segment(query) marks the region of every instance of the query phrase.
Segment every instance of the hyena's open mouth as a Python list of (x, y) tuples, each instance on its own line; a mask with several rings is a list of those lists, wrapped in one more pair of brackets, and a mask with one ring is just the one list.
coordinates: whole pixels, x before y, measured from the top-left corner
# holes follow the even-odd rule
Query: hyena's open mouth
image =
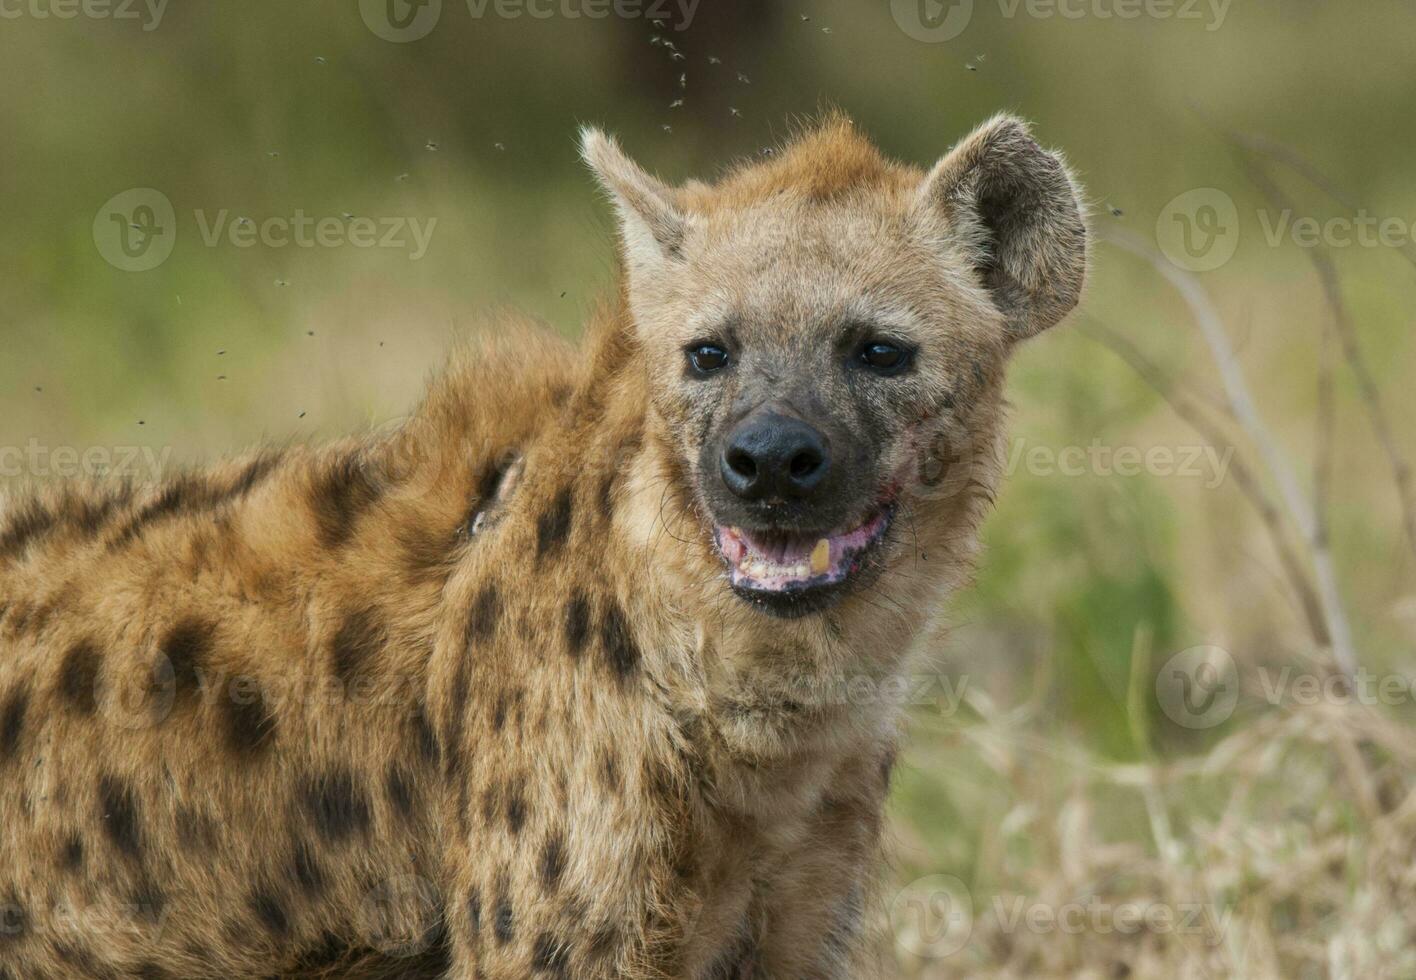
[(730, 584), (738, 594), (781, 614), (803, 614), (821, 608), (839, 596), (853, 579), (866, 569), (890, 529), (894, 514), (894, 503), (886, 503), (853, 528), (825, 535), (806, 534), (718, 525), (715, 529), (715, 542), (727, 564)]

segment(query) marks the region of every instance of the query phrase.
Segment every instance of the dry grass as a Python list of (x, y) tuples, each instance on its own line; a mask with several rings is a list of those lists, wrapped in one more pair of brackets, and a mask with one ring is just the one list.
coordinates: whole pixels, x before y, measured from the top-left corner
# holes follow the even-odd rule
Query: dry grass
[[(910, 915), (891, 915), (901, 976), (932, 980), (957, 977), (1087, 977), (1398, 978), (1416, 976), (1416, 860), (1416, 740), (1408, 728), (1366, 707), (1332, 705), (1262, 712), (1201, 755), (1174, 762), (1112, 765), (1040, 733), (1029, 721), (973, 703), (981, 719), (957, 728), (949, 739), (927, 739), (932, 756), (952, 740), (952, 751), (973, 753), (983, 768), (960, 780), (936, 764), (934, 775), (967, 798), (983, 779), (1008, 798), (1008, 811), (985, 839), (972, 841), (972, 927), (961, 950), (946, 931), (933, 949), (916, 939)], [(1128, 836), (1108, 827), (1107, 811), (1129, 805), (1144, 811), (1148, 833)], [(906, 846), (917, 828), (907, 822), (896, 829)], [(1015, 918), (1019, 901), (1040, 919)]]

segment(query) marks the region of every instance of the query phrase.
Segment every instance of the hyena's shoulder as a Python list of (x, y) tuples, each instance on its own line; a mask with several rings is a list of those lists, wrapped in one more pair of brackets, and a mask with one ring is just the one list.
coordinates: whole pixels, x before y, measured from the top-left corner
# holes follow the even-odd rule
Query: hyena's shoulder
[[(459, 349), (412, 416), (382, 431), (326, 446), (263, 449), (144, 488), (118, 483), (60, 487), (9, 496), (0, 517), (0, 902), (22, 926), (14, 942), (0, 942), (0, 968), (23, 964), (21, 975), (63, 975), (53, 929), (57, 906), (161, 909), (163, 930), (80, 951), (125, 969), (149, 959), (188, 975), (272, 972), (281, 955), (315, 946), (369, 890), (360, 877), (369, 867), (425, 874), (434, 844), (419, 823), (440, 745), (422, 717), (428, 659), (447, 575), (478, 542), (473, 529), (524, 446), (557, 422), (577, 376), (571, 345), (520, 324), (502, 322), (491, 339)], [(212, 907), (224, 908), (232, 921), (212, 922)], [(361, 834), (358, 851), (340, 849)]]

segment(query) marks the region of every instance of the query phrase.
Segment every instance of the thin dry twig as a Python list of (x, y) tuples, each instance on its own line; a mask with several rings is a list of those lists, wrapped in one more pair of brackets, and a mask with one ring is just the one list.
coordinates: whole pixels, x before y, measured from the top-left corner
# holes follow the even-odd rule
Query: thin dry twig
[(1350, 676), (1355, 673), (1357, 666), (1349, 621), (1338, 588), (1334, 562), (1327, 542), (1321, 538), (1314, 508), (1306, 496), (1287, 457), (1260, 414), (1221, 318), (1203, 287), (1192, 274), (1167, 261), (1157, 250), (1133, 234), (1110, 228), (1102, 238), (1149, 262), (1153, 268), (1180, 293), (1209, 347), (1235, 419), (1258, 450), (1270, 477), (1274, 480), (1285, 509), (1307, 544), (1316, 580), (1317, 592), (1331, 639), (1331, 649), (1337, 665)]
[[(1412, 553), (1416, 556), (1416, 488), (1411, 467), (1401, 453), (1386, 409), (1377, 384), (1358, 342), (1356, 330), (1342, 292), (1335, 264), (1328, 250), (1320, 246), (1307, 250), (1317, 272), (1343, 354), (1357, 381), (1358, 392), (1366, 408), (1370, 423), (1391, 467), (1402, 512), (1404, 530)], [(1223, 131), (1232, 143), (1240, 147), (1248, 147), (1282, 162), (1295, 169), (1341, 202), (1346, 201), (1326, 179), (1294, 152), (1268, 141)], [(1295, 206), (1263, 169), (1241, 155), (1240, 160), (1251, 179), (1274, 207), (1292, 212)], [(1414, 265), (1416, 258), (1404, 252)]]
[[(1230, 473), (1241, 493), (1255, 510), (1268, 533), (1313, 639), (1319, 647), (1328, 648), (1331, 642), (1321, 603), (1308, 576), (1285, 531), (1281, 515), (1272, 499), (1245, 460), (1236, 454), (1230, 462)], [(1169, 405), (1176, 414), (1213, 445), (1223, 445), (1228, 441), (1223, 430), (1205, 414), (1200, 401), (1169, 376), (1126, 338), (1092, 316), (1088, 316), (1086, 333), (1118, 356)]]

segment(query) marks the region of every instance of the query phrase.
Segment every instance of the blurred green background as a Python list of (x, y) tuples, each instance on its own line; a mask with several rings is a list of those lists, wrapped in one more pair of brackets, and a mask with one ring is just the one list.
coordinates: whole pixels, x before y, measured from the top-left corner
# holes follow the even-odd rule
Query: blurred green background
[[(1331, 316), (1307, 249), (1265, 240), (1266, 201), (1224, 133), (1271, 138), (1326, 175), (1342, 200), (1268, 159), (1297, 216), (1326, 220), (1357, 208), (1405, 222), (1407, 246), (1331, 249), (1353, 322), (1406, 458), (1416, 457), (1416, 350), (1411, 331), (1416, 272), (1407, 255), (1416, 202), (1411, 163), (1416, 142), (1416, 7), (1397, 1), (1237, 0), (1232, 3), (979, 0), (958, 36), (929, 42), (926, 16), (964, 8), (955, 3), (703, 0), (690, 17), (671, 4), (659, 26), (642, 16), (589, 18), (582, 3), (557, 1), (549, 18), (449, 0), (426, 36), (402, 44), (379, 36), (381, 4), (319, 0), (113, 7), (102, 17), (57, 0), (11, 0), (0, 8), (0, 262), (0, 447), (149, 448), (173, 467), (264, 443), (320, 439), (404, 414), (454, 336), (475, 329), (487, 309), (513, 304), (571, 336), (615, 272), (610, 214), (575, 155), (576, 126), (591, 121), (619, 134), (635, 157), (671, 180), (706, 175), (783, 137), (794, 118), (838, 105), (891, 154), (925, 166), (990, 114), (1007, 108), (1035, 121), (1040, 139), (1064, 150), (1089, 191), (1097, 230), (1152, 241), (1168, 202), (1192, 188), (1216, 188), (1236, 203), (1240, 235), (1234, 259), (1196, 276), (1223, 318), (1262, 409), (1305, 484), (1311, 484), (1320, 353)], [(969, 695), (960, 707), (918, 706), (895, 803), (900, 877), (946, 871), (982, 894), (1066, 854), (1005, 839), (1081, 792), (1097, 805), (1096, 841), (1134, 841), (1153, 854), (1154, 809), (1142, 795), (1098, 784), (1095, 772), (1119, 764), (1168, 769), (1274, 706), (1247, 707), (1215, 732), (1171, 724), (1146, 693), (1160, 663), (1181, 648), (1216, 643), (1244, 666), (1317, 656), (1256, 514), (1226, 474), (1060, 474), (1023, 462), (1012, 469), (991, 525), (976, 588), (958, 598), (924, 662)], [(1171, 377), (1217, 399), (1222, 389), (1184, 303), (1147, 262), (1100, 241), (1082, 312), (1019, 352), (1011, 379), (1016, 447), (1206, 447), (1255, 459), (1242, 437), (1216, 445), (1192, 432), (1096, 333), (1098, 324), (1126, 338)], [(1404, 674), (1415, 668), (1416, 593), (1395, 490), (1346, 366), (1338, 363), (1330, 522), (1339, 585), (1364, 666)], [(201, 230), (224, 218), (437, 219), (426, 249), (206, 244)], [(131, 188), (155, 188), (173, 204), (175, 247), (159, 267), (134, 273), (105, 260), (94, 233), (106, 201)], [(1202, 781), (1170, 796), (1175, 836), (1185, 840), (1188, 811), (1202, 822), (1217, 784)], [(52, 462), (7, 468), (0, 484), (55, 475)], [(962, 961), (905, 957), (917, 972), (954, 976)], [(1010, 770), (983, 731), (1007, 738)]]

